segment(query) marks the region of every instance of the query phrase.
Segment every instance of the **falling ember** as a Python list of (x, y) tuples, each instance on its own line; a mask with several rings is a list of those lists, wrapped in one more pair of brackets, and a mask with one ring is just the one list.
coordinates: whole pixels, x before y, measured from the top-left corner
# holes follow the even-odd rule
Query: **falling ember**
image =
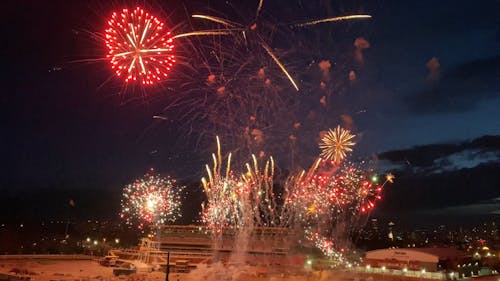
[(257, 75), (259, 79), (264, 79), (265, 76), (265, 72), (264, 68), (260, 68)]
[(338, 126), (334, 129), (331, 129), (323, 136), (319, 145), (321, 150), (322, 148), (321, 157), (326, 160), (330, 160), (338, 164), (344, 159), (347, 153), (352, 151), (351, 147), (356, 144), (352, 140), (356, 135), (351, 134), (349, 130), (346, 130)]
[(208, 75), (207, 79), (207, 83), (209, 84), (213, 84), (215, 81), (215, 75), (213, 74), (209, 74), (211, 75)]
[(170, 31), (167, 30), (164, 23), (138, 6), (137, 8), (132, 10), (124, 9), (119, 13), (114, 12), (108, 22), (108, 26), (105, 32), (105, 44), (108, 50), (107, 56), (110, 60), (112, 68), (118, 77), (123, 77), (125, 82), (133, 82), (137, 81), (144, 85), (151, 85), (162, 80), (166, 79), (173, 66), (176, 61), (173, 52), (174, 46)]
[(324, 106), (326, 106), (326, 96), (322, 96), (320, 100), (320, 103)]
[(353, 118), (349, 115), (345, 114), (342, 114), (340, 117), (340, 118), (342, 121), (343, 127), (345, 127), (347, 129), (351, 130), (353, 126), (354, 122)]
[(331, 69), (331, 64), (329, 60), (322, 60), (318, 65), (320, 69), (320, 70), (325, 77), (328, 77), (329, 75), (330, 67)]
[(352, 70), (350, 71), (348, 76), (350, 81), (352, 81), (356, 80), (356, 75), (355, 71)]
[(355, 60), (359, 63), (363, 63), (364, 59), (363, 55), (363, 51), (364, 49), (368, 49), (370, 46), (370, 44), (365, 38), (361, 37), (357, 37), (354, 42), (355, 52), (355, 57), (354, 55)]
[(223, 86), (222, 86), (218, 88), (216, 92), (218, 96), (223, 96), (225, 91), (225, 87)]

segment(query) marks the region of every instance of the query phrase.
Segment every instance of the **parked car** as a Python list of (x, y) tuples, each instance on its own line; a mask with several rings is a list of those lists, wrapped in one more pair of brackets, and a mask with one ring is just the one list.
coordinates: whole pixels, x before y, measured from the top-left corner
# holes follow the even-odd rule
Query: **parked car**
[(114, 256), (106, 256), (100, 259), (99, 259), (98, 263), (103, 266), (116, 266), (116, 264), (118, 257)]
[(113, 269), (113, 275), (117, 276), (124, 275), (129, 275), (135, 273), (136, 273), (137, 269), (136, 268), (133, 264), (129, 263), (123, 263), (120, 267), (116, 268)]

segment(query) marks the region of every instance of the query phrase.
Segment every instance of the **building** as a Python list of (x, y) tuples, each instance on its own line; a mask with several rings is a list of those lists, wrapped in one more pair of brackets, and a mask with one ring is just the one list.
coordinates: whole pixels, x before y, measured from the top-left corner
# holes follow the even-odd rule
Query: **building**
[(113, 253), (121, 257), (127, 255), (127, 259), (137, 259), (147, 263), (166, 263), (166, 254), (170, 252), (170, 257), (171, 261), (182, 260), (187, 260), (189, 263), (194, 264), (210, 260), (215, 256), (219, 259), (225, 260), (234, 253), (239, 252), (244, 252), (246, 256), (258, 261), (268, 261), (279, 262), (280, 259), (286, 257), (289, 252), (291, 244), (293, 240), (290, 235), (289, 229), (285, 228), (271, 227), (257, 227), (242, 233), (237, 233), (230, 230), (224, 230), (222, 235), (215, 237), (205, 227), (190, 225), (186, 226), (176, 225), (169, 225), (165, 226), (161, 226), (154, 237), (141, 239), (141, 244), (137, 250), (117, 251)]
[(362, 270), (366, 272), (411, 276), (423, 278), (444, 279), (454, 280), (479, 275), (480, 265), (469, 256), (463, 252), (453, 248), (395, 248), (393, 249), (380, 249), (366, 252), (363, 262)]

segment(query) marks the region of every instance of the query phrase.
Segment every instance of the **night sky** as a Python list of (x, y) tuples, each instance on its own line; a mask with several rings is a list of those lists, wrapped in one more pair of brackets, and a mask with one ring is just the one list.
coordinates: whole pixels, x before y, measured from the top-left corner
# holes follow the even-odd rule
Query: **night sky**
[[(2, 113), (2, 174), (0, 187), (7, 190), (31, 190), (37, 188), (105, 188), (118, 189), (131, 180), (142, 175), (151, 167), (183, 179), (193, 180), (199, 177), (208, 154), (186, 151), (185, 143), (194, 142), (189, 136), (176, 134), (175, 126), (154, 126), (152, 116), (163, 106), (150, 96), (133, 99), (117, 94), (121, 82), (114, 80), (104, 83), (112, 73), (107, 63), (86, 63), (73, 61), (95, 56), (105, 49), (87, 31), (100, 32), (112, 8), (120, 7), (120, 0), (107, 5), (107, 1), (11, 1), (2, 5), (2, 26), (3, 42), (1, 46), (3, 91), (1, 97)], [(332, 17), (347, 12), (370, 13), (374, 18), (367, 24), (363, 24), (361, 34), (370, 41), (371, 47), (364, 53), (366, 61), (362, 75), (362, 90), (371, 95), (370, 104), (356, 117), (357, 127), (364, 135), (357, 147), (358, 154), (372, 155), (381, 152), (428, 144), (465, 141), (487, 135), (500, 135), (500, 21), (498, 17), (500, 1), (426, 1), (357, 1), (332, 5)], [(312, 6), (304, 17), (318, 18), (314, 13), (325, 1), (277, 1), (263, 1), (275, 10), (267, 12), (276, 17), (280, 17), (280, 5)], [(185, 6), (210, 4), (210, 8), (218, 9), (225, 5), (223, 1), (176, 2), (172, 1), (157, 1), (153, 3), (165, 10), (182, 13)], [(429, 71), (425, 64), (435, 56), (441, 66)], [(232, 1), (236, 7), (239, 1)]]

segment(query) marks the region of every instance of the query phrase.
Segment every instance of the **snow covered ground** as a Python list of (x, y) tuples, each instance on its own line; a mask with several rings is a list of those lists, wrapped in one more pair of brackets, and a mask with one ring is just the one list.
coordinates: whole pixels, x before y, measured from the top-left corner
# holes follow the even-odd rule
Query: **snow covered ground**
[[(23, 271), (26, 270), (30, 273), (31, 280), (40, 281), (92, 281), (96, 280), (109, 281), (116, 280), (139, 281), (143, 280), (154, 281), (161, 281), (165, 280), (165, 272), (160, 272), (138, 273), (127, 276), (113, 276), (113, 268), (101, 266), (95, 261), (86, 260), (74, 261), (40, 260), (18, 261), (20, 260), (0, 260), (0, 273), (7, 273), (14, 269)], [(279, 281), (316, 281), (339, 280), (347, 281), (350, 278), (339, 272), (311, 272), (309, 276), (301, 275), (286, 274), (278, 272), (271, 272), (261, 268), (249, 266), (224, 266), (215, 264), (211, 266), (201, 265), (195, 270), (189, 273), (170, 273), (169, 277), (169, 281), (260, 281), (268, 280)]]

